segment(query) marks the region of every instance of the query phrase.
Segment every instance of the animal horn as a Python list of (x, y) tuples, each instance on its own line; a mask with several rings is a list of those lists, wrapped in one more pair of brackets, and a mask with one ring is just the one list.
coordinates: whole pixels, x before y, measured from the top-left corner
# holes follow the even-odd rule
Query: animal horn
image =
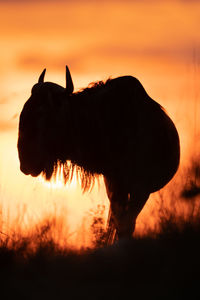
[(74, 87), (70, 72), (68, 66), (66, 66), (66, 90), (68, 94), (72, 94), (74, 89)]
[(44, 82), (44, 78), (46, 70), (46, 67), (41, 74), (39, 78), (38, 83), (43, 83)]

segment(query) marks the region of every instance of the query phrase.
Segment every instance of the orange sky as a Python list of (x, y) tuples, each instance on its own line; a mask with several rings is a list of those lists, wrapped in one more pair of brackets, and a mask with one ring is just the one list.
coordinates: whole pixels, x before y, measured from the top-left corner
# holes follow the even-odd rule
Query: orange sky
[[(32, 85), (36, 82), (39, 75), (43, 69), (47, 68), (46, 80), (65, 85), (65, 64), (69, 65), (76, 89), (86, 86), (89, 82), (124, 75), (133, 75), (141, 81), (150, 96), (162, 104), (173, 118), (181, 136), (182, 155), (185, 159), (199, 132), (198, 116), (200, 112), (199, 98), (200, 32), (200, 1), (158, 1), (154, 0), (132, 1), (128, 0), (118, 1), (47, 1), (0, 1), (0, 95), (0, 197), (4, 204), (10, 203), (11, 208), (16, 203), (24, 201), (34, 212), (50, 207), (56, 199), (69, 199), (71, 194), (64, 189), (53, 191), (35, 179), (27, 177), (20, 173), (16, 147), (18, 118), (24, 102), (28, 99)], [(82, 196), (77, 188), (77, 201), (67, 206), (72, 220), (80, 220), (82, 208), (86, 211), (97, 203), (96, 199), (104, 204), (105, 192), (102, 187), (99, 197), (96, 191), (89, 196)]]

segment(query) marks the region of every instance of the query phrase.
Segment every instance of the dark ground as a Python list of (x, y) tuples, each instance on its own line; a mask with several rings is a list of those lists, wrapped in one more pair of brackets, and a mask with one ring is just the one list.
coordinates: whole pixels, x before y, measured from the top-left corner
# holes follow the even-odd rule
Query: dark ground
[(200, 299), (199, 287), (200, 285), (200, 226), (194, 225), (187, 223), (181, 231), (168, 225), (163, 232), (155, 238), (140, 238), (130, 241), (121, 241), (112, 246), (96, 249), (83, 251), (79, 253), (68, 250), (62, 250), (57, 247), (50, 241), (38, 245), (38, 249), (33, 253), (26, 253), (26, 243), (23, 242), (10, 248), (2, 244), (0, 248), (0, 299), (82, 299), (184, 299)]

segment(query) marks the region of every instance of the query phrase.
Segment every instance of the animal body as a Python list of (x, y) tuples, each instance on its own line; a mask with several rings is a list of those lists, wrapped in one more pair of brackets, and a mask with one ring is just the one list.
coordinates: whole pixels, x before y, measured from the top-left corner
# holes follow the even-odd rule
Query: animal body
[(37, 84), (33, 86), (30, 98), (26, 102), (20, 115), (18, 145), (21, 172), (37, 176), (41, 173), (49, 180), (56, 170), (58, 165), (63, 165), (63, 170), (66, 181), (70, 179), (70, 171), (77, 165), (82, 181), (82, 188), (85, 190), (90, 188), (95, 177), (103, 174), (107, 193), (110, 203), (111, 216), (110, 221), (116, 230), (118, 237), (131, 237), (134, 231), (136, 219), (146, 202), (150, 194), (164, 187), (172, 178), (176, 172), (179, 164), (180, 154), (179, 137), (174, 124), (161, 106), (149, 97), (142, 85), (137, 79), (131, 76), (126, 76), (108, 80), (104, 83), (99, 82), (79, 92), (74, 93), (72, 79), (68, 67), (66, 67), (66, 88), (50, 82), (44, 82), (45, 69), (41, 74)]

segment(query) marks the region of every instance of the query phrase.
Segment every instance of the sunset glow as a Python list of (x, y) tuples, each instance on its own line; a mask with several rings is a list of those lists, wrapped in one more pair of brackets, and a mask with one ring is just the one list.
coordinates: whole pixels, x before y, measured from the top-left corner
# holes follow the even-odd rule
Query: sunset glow
[[(116, 1), (94, 1), (90, 0), (82, 1), (13, 1), (0, 1), (0, 62), (1, 68), (0, 77), (0, 208), (2, 207), (4, 222), (4, 230), (8, 232), (11, 225), (18, 215), (23, 213), (22, 220), (25, 229), (32, 223), (40, 222), (43, 216), (54, 215), (63, 220), (68, 231), (69, 243), (76, 247), (91, 245), (92, 235), (90, 226), (96, 211), (100, 210), (106, 226), (109, 204), (102, 177), (91, 192), (82, 194), (80, 185), (76, 177), (73, 177), (71, 184), (64, 185), (62, 178), (58, 176), (51, 182), (45, 182), (42, 177), (34, 178), (20, 173), (17, 149), (17, 140), (19, 116), (25, 102), (29, 98), (32, 86), (36, 83), (42, 70), (47, 67), (46, 80), (65, 86), (65, 65), (69, 66), (75, 86), (75, 91), (87, 86), (90, 82), (126, 75), (131, 75), (139, 79), (150, 96), (162, 105), (173, 120), (180, 134), (181, 148), (181, 163), (180, 170), (173, 181), (161, 192), (169, 195), (174, 188), (178, 191), (183, 170), (190, 163), (190, 157), (198, 151), (200, 144), (200, 96), (199, 92), (200, 80), (200, 5), (199, 1), (170, 0), (166, 1), (147, 0), (137, 1), (120, 0)], [(157, 209), (161, 194), (155, 193), (149, 199), (137, 222), (136, 234), (143, 234), (148, 226), (153, 228), (156, 223)], [(183, 204), (181, 213), (185, 209)]]

